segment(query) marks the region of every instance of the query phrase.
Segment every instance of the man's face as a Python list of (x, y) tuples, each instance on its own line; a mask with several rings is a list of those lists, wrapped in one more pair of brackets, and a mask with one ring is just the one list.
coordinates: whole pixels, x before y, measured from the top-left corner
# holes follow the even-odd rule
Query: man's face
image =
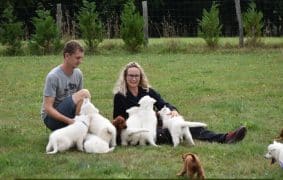
[(81, 63), (83, 60), (84, 56), (84, 52), (79, 51), (81, 50), (76, 50), (75, 53), (72, 54), (66, 53), (65, 58), (68, 65), (74, 68), (77, 68)]

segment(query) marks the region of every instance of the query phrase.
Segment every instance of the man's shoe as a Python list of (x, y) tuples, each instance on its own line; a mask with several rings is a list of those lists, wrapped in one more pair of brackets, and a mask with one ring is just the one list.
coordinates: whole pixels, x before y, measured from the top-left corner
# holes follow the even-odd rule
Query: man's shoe
[(242, 138), (243, 140), (246, 134), (247, 130), (248, 129), (244, 126), (242, 126), (240, 127), (234, 131), (230, 132), (226, 135), (225, 142), (225, 143), (230, 144), (238, 142), (242, 140)]

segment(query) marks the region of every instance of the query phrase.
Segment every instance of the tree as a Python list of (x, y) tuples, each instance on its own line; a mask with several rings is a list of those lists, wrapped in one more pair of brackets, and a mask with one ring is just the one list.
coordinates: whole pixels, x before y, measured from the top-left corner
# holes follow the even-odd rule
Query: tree
[(9, 3), (6, 9), (4, 10), (3, 15), (4, 22), (0, 25), (0, 42), (5, 45), (7, 45), (7, 54), (12, 55), (18, 54), (20, 52), (21, 48), (21, 43), (22, 37), (24, 32), (22, 28), (24, 23), (16, 21), (16, 17), (13, 14), (13, 8)]
[(204, 8), (203, 13), (202, 20), (198, 20), (199, 22), (199, 30), (198, 32), (199, 36), (203, 38), (206, 42), (209, 47), (213, 47), (217, 46), (219, 39), (220, 34), (221, 36), (221, 30), (222, 26), (220, 23), (219, 18), (219, 14), (218, 5), (213, 2), (213, 3), (209, 12), (205, 9)]
[(263, 27), (263, 23), (262, 21), (263, 17), (263, 13), (259, 11), (259, 13), (256, 9), (256, 4), (253, 2), (249, 4), (249, 6), (248, 11), (243, 14), (244, 29), (248, 38), (247, 40), (247, 44), (255, 46), (256, 45), (259, 43), (260, 43), (261, 31)]
[(129, 0), (124, 6), (124, 8), (121, 17), (121, 25), (120, 30), (121, 32), (121, 36), (127, 48), (131, 51), (137, 51), (140, 46), (144, 43), (143, 24), (143, 17), (138, 13), (132, 0)]
[(29, 43), (30, 48), (32, 52), (32, 53), (39, 54), (47, 54), (57, 52), (61, 47), (60, 36), (59, 31), (57, 28), (56, 22), (50, 14), (50, 11), (46, 10), (37, 10), (36, 12), (38, 17), (34, 17), (32, 21), (35, 27), (35, 33), (33, 34)]
[(79, 25), (82, 37), (88, 47), (88, 50), (91, 52), (95, 51), (98, 45), (103, 41), (104, 31), (102, 23), (98, 17), (98, 15), (96, 11), (96, 7), (95, 2), (89, 2), (85, 0), (83, 2), (83, 7), (80, 9), (79, 14)]

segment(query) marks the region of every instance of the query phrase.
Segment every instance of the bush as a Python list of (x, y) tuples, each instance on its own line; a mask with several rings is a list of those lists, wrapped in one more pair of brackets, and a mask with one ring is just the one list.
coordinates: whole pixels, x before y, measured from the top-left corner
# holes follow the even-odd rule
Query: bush
[(219, 18), (219, 12), (218, 5), (213, 2), (213, 3), (209, 12), (205, 9), (204, 8), (203, 13), (202, 20), (198, 20), (199, 22), (199, 26), (198, 35), (204, 39), (209, 47), (214, 47), (218, 45), (219, 38), (221, 34), (221, 30), (222, 26), (220, 23)]
[(35, 34), (33, 34), (31, 40), (29, 44), (30, 49), (33, 54), (43, 55), (58, 52), (62, 47), (62, 45), (60, 41), (60, 36), (59, 31), (55, 22), (55, 21), (50, 14), (50, 11), (46, 10), (37, 10), (36, 12), (38, 17), (34, 17), (32, 21), (35, 27)]
[(253, 1), (251, 4), (250, 2), (247, 12), (243, 13), (243, 27), (247, 37), (247, 42), (245, 42), (249, 45), (255, 46), (259, 44), (260, 43), (261, 31), (263, 27), (263, 21), (262, 23), (263, 13), (259, 11), (258, 13), (256, 10), (256, 5)]
[(141, 15), (137, 12), (134, 4), (132, 0), (129, 0), (124, 6), (124, 8), (121, 17), (121, 25), (120, 29), (121, 33), (121, 36), (127, 48), (131, 51), (137, 51), (142, 44), (144, 43), (143, 24), (143, 19)]
[(0, 42), (4, 45), (8, 46), (7, 47), (6, 53), (9, 55), (15, 55), (20, 54), (21, 50), (21, 42), (23, 34), (23, 24), (22, 22), (18, 22), (17, 23), (16, 18), (13, 14), (13, 7), (9, 4), (5, 10), (3, 12), (3, 17), (4, 21), (1, 23), (0, 30)]
[(92, 52), (96, 50), (97, 46), (103, 41), (104, 31), (104, 29), (102, 23), (98, 18), (98, 16), (96, 12), (96, 6), (95, 2), (89, 2), (85, 0), (83, 2), (83, 7), (80, 9), (78, 17), (79, 21), (79, 25), (82, 37), (87, 45), (88, 51)]

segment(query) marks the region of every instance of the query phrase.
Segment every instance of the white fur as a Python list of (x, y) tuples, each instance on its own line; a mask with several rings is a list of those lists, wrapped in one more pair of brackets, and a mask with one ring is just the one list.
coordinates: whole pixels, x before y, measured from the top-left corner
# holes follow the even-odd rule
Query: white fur
[(140, 136), (141, 133), (145, 132), (149, 132), (149, 130), (140, 128), (126, 128), (121, 131), (121, 144), (125, 146), (127, 146), (129, 142), (130, 145), (135, 145), (139, 142)]
[(113, 151), (115, 147), (113, 147), (109, 148), (109, 143), (108, 143), (98, 136), (94, 135), (95, 134), (90, 134), (88, 133), (85, 140), (84, 144), (84, 148), (85, 152), (90, 153), (106, 153), (111, 152)]
[[(156, 130), (157, 120), (156, 115), (153, 109), (153, 104), (157, 101), (149, 96), (145, 96), (139, 100), (139, 107), (133, 107), (129, 108), (126, 112), (130, 115), (126, 122), (128, 128), (121, 133), (122, 145), (127, 145), (129, 140), (131, 145), (134, 145), (138, 143), (141, 145), (146, 145), (147, 141), (150, 145), (157, 146), (155, 142), (156, 138)], [(127, 136), (128, 135), (130, 130), (136, 130), (136, 132), (132, 134), (131, 138)], [(124, 138), (127, 137), (129, 138)]]
[(98, 136), (107, 142), (110, 146), (111, 147), (115, 147), (116, 145), (116, 136), (117, 134), (116, 129), (112, 123), (106, 118), (100, 114), (98, 109), (92, 104), (88, 98), (85, 99), (82, 105), (82, 107), (86, 107), (84, 106), (88, 107), (83, 109), (87, 109), (86, 111), (91, 114), (91, 118), (89, 132)]
[(268, 151), (265, 155), (264, 157), (268, 159), (272, 159), (277, 161), (282, 169), (283, 167), (283, 144), (276, 141), (274, 141), (273, 144), (270, 144), (267, 149), (268, 149)]
[(142, 131), (144, 130), (139, 127), (141, 127), (141, 123), (138, 117), (138, 115), (139, 107), (132, 107), (128, 109), (127, 112), (129, 115), (129, 117), (126, 122), (127, 128), (121, 131), (121, 144), (127, 147), (128, 143), (132, 145), (136, 145), (139, 141), (140, 137), (140, 133), (145, 131)]
[(204, 127), (208, 126), (204, 123), (197, 122), (193, 122), (185, 121), (183, 117), (179, 115), (178, 116), (174, 116), (172, 117), (170, 113), (172, 111), (167, 107), (165, 106), (158, 112), (162, 120), (163, 124), (163, 128), (168, 128), (169, 131), (172, 137), (173, 145), (174, 147), (178, 146), (181, 141), (182, 141), (184, 137), (190, 145), (195, 145), (194, 141), (193, 141), (191, 133), (189, 129), (189, 127)]
[(75, 122), (63, 128), (56, 130), (51, 133), (49, 137), (49, 141), (46, 147), (46, 153), (49, 154), (53, 154), (67, 150), (75, 145), (76, 145), (78, 150), (83, 151), (83, 141), (86, 136), (88, 131), (90, 118), (86, 115), (80, 115), (75, 117)]

